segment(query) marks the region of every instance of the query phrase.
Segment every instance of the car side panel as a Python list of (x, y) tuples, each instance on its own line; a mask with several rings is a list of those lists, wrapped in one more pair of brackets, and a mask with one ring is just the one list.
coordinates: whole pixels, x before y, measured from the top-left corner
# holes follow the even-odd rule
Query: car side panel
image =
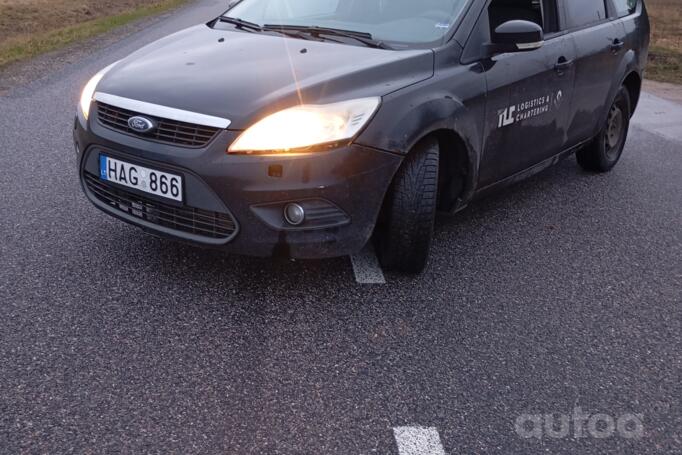
[[(595, 136), (606, 120), (609, 106), (628, 75), (633, 72), (639, 74), (641, 79), (648, 57), (648, 51), (650, 27), (643, 2), (641, 0), (636, 12), (628, 16), (575, 32), (571, 33), (579, 55), (577, 66), (576, 83), (574, 101), (574, 116), (571, 126), (571, 145)], [(625, 45), (619, 50), (611, 50), (614, 40), (621, 40)]]
[(575, 64), (576, 68), (572, 115), (569, 128), (568, 146), (572, 146), (584, 140), (595, 136), (601, 126), (601, 120), (609, 104), (611, 89), (624, 51), (615, 52), (610, 49), (615, 39), (622, 39), (624, 34), (623, 29), (611, 20), (569, 33), (576, 48), (577, 59)]
[(419, 140), (432, 133), (441, 130), (451, 131), (458, 135), (466, 145), (469, 169), (464, 199), (473, 194), (475, 182), (477, 182), (483, 135), (486, 89), (482, 66), (477, 63), (466, 65), (459, 65), (461, 49), (452, 44), (447, 47), (436, 51), (436, 66), (435, 77), (384, 97), (381, 108), (369, 126), (357, 139), (356, 143), (403, 155), (407, 154)]
[(488, 84), (485, 139), (479, 186), (487, 186), (533, 166), (558, 153), (565, 147), (574, 81), (574, 66), (569, 66), (561, 71), (555, 70), (555, 65), (564, 62), (571, 62), (575, 57), (573, 47), (565, 37), (560, 36), (547, 41), (541, 49), (529, 52), (499, 55), (487, 61), (486, 76)]
[[(613, 97), (625, 78), (632, 72), (636, 72), (643, 80), (643, 73), (648, 61), (650, 38), (650, 24), (646, 9), (644, 2), (640, 2), (635, 13), (618, 19), (618, 24), (624, 30), (625, 53), (618, 72), (620, 79), (614, 81), (614, 86), (612, 89), (612, 97)], [(633, 104), (633, 113), (636, 108), (636, 100), (632, 100)]]

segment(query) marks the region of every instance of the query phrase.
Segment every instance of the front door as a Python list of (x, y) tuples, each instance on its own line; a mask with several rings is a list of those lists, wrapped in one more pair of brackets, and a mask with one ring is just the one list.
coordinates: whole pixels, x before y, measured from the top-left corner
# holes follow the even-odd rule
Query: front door
[(529, 168), (557, 154), (565, 147), (575, 72), (575, 51), (570, 40), (563, 36), (547, 39), (543, 48), (528, 52), (502, 55), (494, 58), (490, 68), (486, 72), (488, 93), (484, 152), (482, 158), (479, 187), (484, 187)]

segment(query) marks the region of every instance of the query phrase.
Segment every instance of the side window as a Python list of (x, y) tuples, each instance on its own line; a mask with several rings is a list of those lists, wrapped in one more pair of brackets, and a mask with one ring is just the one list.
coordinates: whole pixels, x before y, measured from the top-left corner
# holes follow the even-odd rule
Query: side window
[(633, 13), (637, 10), (638, 0), (612, 0), (615, 7), (616, 11), (618, 17), (623, 17)]
[(557, 15), (556, 0), (492, 0), (488, 10), (491, 35), (497, 27), (503, 23), (512, 20), (524, 20), (534, 22), (541, 26), (546, 34), (552, 33), (558, 31), (558, 22)]
[(565, 20), (562, 28), (567, 29), (572, 29), (584, 27), (604, 20), (607, 18), (606, 6), (604, 0), (564, 0), (563, 3)]
[(491, 33), (500, 25), (508, 21), (515, 20), (523, 20), (533, 22), (544, 27), (543, 15), (542, 11), (541, 2), (536, 0), (493, 0), (490, 5), (488, 11)]
[(558, 22), (558, 8), (556, 0), (492, 0), (487, 10), (480, 17), (465, 48), (462, 58), (462, 63), (469, 63), (483, 59), (488, 55), (484, 45), (490, 43), (495, 29), (505, 22), (513, 20), (524, 20), (533, 22), (543, 27), (546, 36), (555, 32), (559, 31)]

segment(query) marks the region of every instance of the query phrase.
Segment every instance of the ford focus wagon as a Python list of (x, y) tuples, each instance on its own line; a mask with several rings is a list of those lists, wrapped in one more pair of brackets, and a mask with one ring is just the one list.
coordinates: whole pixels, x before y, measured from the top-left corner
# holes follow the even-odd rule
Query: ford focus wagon
[(591, 172), (609, 172), (620, 159), (639, 96), (649, 42), (649, 24), (643, 0), (244, 0), (234, 3), (222, 16), (154, 42), (96, 74), (83, 89), (74, 131), (82, 187), (88, 199), (101, 210), (148, 232), (231, 253), (264, 257), (323, 258), (353, 254), (373, 240), (384, 268), (411, 273), (421, 272), (427, 263), (436, 212), (456, 213), (481, 196), (536, 173), (575, 153), (581, 167)]

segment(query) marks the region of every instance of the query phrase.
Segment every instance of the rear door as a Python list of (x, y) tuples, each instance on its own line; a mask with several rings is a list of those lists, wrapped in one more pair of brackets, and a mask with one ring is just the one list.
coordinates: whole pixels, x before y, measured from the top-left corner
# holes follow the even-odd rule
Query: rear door
[(570, 39), (556, 32), (551, 18), (556, 9), (555, 0), (538, 1), (528, 0), (493, 0), (483, 18), (486, 28), (493, 29), (505, 21), (517, 19), (539, 21), (546, 31), (544, 47), (533, 51), (505, 54), (496, 56), (483, 62), (484, 70), (488, 89), (486, 114), (485, 141), (480, 171), (479, 187), (484, 187), (523, 171), (559, 153), (565, 146), (574, 80), (574, 69), (575, 49)]
[(616, 19), (616, 23), (623, 28), (625, 46), (624, 53), (634, 51), (639, 59), (639, 67), (642, 68), (646, 65), (648, 55), (646, 51), (649, 45), (649, 41), (650, 25), (646, 15), (643, 12), (643, 5), (641, 0), (611, 0), (612, 7), (611, 14)]
[(608, 16), (606, 0), (560, 0), (560, 28), (571, 37), (575, 48), (576, 57), (575, 66), (575, 85), (573, 93), (573, 106), (570, 123), (568, 145), (573, 146), (596, 135), (600, 128), (610, 96), (612, 84), (617, 71), (624, 48), (625, 31), (621, 25)]

